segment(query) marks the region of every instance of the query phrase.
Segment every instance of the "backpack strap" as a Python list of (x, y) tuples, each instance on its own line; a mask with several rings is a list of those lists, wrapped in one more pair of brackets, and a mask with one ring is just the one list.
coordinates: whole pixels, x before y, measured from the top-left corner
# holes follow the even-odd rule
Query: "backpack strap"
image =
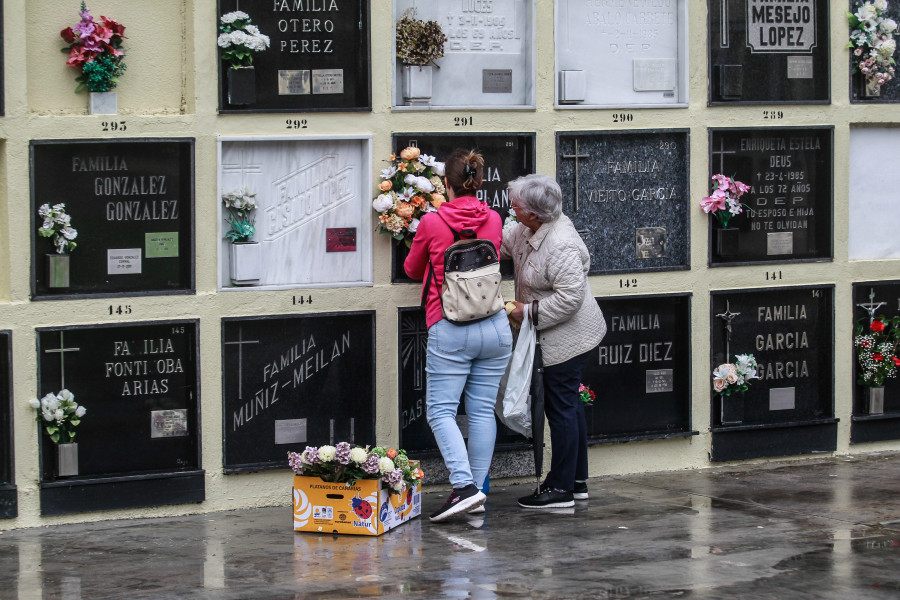
[(439, 217), (451, 231), (454, 237), (454, 242), (460, 241), (462, 239), (476, 239), (476, 232), (472, 229), (467, 228), (462, 230), (458, 232), (449, 225), (438, 212)]

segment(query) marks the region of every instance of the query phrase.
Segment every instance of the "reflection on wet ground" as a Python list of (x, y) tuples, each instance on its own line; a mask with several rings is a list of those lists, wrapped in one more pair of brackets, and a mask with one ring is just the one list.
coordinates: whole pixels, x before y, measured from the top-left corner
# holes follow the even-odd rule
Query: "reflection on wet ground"
[[(526, 486), (492, 487), (486, 513), (432, 524), (423, 516), (377, 538), (293, 533), (289, 506), (174, 518), (120, 521), (8, 531), (0, 535), (0, 598), (42, 599), (162, 598), (233, 599), (454, 598), (592, 599), (635, 598), (847, 599), (900, 598), (900, 453), (595, 479), (589, 482), (591, 499), (559, 511), (529, 511), (516, 507), (515, 499), (529, 491)], [(432, 492), (424, 497), (425, 514), (443, 503), (443, 492)]]

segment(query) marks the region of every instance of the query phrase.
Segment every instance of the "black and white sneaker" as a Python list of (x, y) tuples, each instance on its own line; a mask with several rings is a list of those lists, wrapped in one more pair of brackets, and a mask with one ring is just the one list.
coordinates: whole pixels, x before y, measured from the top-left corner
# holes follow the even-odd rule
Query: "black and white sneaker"
[(575, 500), (585, 500), (589, 499), (588, 489), (586, 481), (579, 481), (575, 480), (574, 489), (573, 495)]
[(470, 484), (461, 488), (454, 488), (442, 507), (428, 518), (433, 522), (437, 522), (442, 521), (456, 514), (466, 512), (484, 503), (486, 496), (474, 484)]
[(566, 508), (574, 506), (573, 492), (559, 491), (555, 489), (537, 490), (534, 494), (518, 499), (518, 505), (524, 508), (537, 509)]

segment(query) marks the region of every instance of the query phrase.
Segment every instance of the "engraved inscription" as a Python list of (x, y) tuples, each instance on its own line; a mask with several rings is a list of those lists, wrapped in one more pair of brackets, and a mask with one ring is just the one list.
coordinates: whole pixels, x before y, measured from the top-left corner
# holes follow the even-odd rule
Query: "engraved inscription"
[(183, 437), (189, 436), (187, 422), (187, 409), (171, 409), (163, 410), (151, 411), (151, 438), (160, 438)]
[(310, 74), (310, 70), (278, 70), (278, 95), (307, 95), (311, 93)]
[(674, 388), (674, 373), (673, 369), (660, 369), (656, 370), (646, 370), (646, 384), (645, 389), (648, 394), (653, 393), (672, 392)]
[(816, 45), (815, 32), (815, 0), (780, 0), (776, 3), (769, 0), (747, 0), (747, 42), (753, 53), (810, 53)]
[(312, 70), (311, 79), (312, 77), (312, 94), (342, 94), (344, 91), (344, 73), (343, 69), (322, 69), (318, 70)]
[(437, 19), (441, 25), (448, 39), (445, 48), (445, 53), (490, 53), (519, 54), (522, 50), (521, 32), (517, 30), (517, 13), (522, 10), (521, 0), (454, 0), (445, 2), (437, 3), (442, 16)]

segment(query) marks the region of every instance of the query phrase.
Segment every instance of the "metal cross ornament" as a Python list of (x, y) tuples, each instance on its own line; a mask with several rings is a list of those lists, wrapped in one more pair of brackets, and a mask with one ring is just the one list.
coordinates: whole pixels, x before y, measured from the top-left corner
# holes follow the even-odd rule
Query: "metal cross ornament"
[(726, 311), (715, 316), (722, 319), (726, 322), (726, 353), (725, 360), (728, 361), (731, 355), (730, 350), (730, 343), (733, 329), (732, 328), (732, 321), (742, 313), (736, 312), (732, 312), (730, 309), (730, 301), (726, 299)]
[(869, 315), (869, 325), (871, 325), (875, 318), (875, 312), (882, 306), (887, 304), (884, 302), (878, 302), (877, 305), (874, 301), (875, 296), (874, 289), (870, 287), (869, 302), (867, 303), (861, 303), (856, 305), (866, 311)]

